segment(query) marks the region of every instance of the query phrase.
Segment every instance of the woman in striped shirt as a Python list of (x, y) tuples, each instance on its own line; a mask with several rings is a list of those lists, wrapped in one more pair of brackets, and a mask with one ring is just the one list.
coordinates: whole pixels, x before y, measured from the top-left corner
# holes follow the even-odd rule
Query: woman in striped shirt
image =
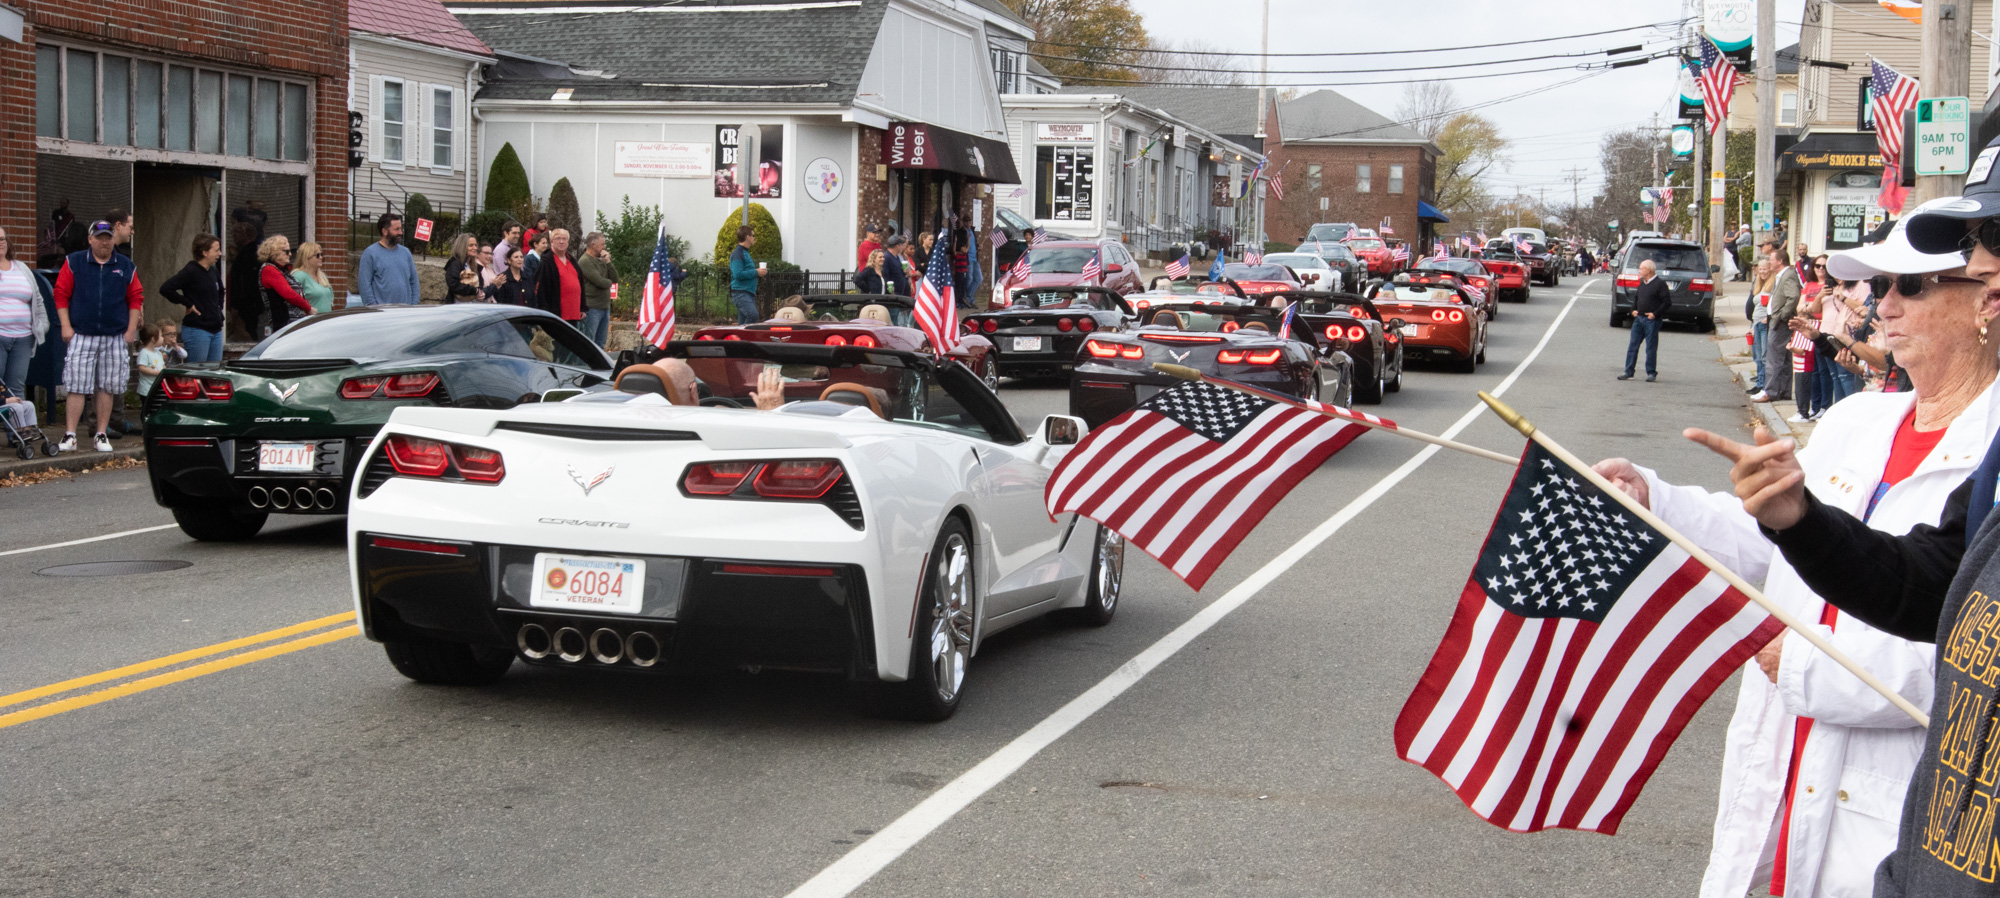
[(7, 233), (0, 229), (0, 383), (14, 396), (24, 395), (27, 370), (34, 351), (45, 338), (48, 330), (47, 312), (43, 304), (42, 279), (23, 262), (15, 261)]

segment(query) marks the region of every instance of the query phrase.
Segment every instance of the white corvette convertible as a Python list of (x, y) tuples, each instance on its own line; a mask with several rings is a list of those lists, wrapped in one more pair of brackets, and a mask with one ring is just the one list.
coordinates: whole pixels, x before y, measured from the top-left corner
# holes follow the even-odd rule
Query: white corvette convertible
[[(700, 405), (688, 405), (665, 367), (639, 364), (620, 373), (617, 390), (504, 410), (399, 408), (368, 450), (348, 515), (353, 586), (361, 624), (402, 674), (426, 683), (473, 684), (497, 680), (517, 658), (545, 665), (660, 670), (713, 666), (828, 671), (880, 692), (889, 712), (916, 719), (943, 719), (959, 705), (969, 661), (987, 635), (1056, 610), (1100, 626), (1111, 619), (1119, 596), (1125, 543), (1090, 520), (1046, 514), (1042, 491), (1054, 465), (1083, 434), (1078, 419), (1053, 415), (1029, 438), (984, 383), (956, 363), (938, 365), (924, 355), (856, 347), (732, 341), (671, 344), (666, 355), (684, 359), (699, 379)], [(782, 374), (785, 406), (757, 411), (752, 396), (766, 369)]]

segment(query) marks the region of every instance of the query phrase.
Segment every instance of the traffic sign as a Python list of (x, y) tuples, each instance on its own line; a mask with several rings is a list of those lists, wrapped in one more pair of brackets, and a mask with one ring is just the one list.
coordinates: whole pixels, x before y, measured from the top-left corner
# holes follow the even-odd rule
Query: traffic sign
[(1964, 97), (1942, 97), (1919, 100), (1916, 109), (1916, 127), (1914, 145), (1914, 172), (1918, 175), (1961, 175), (1968, 171), (1970, 160), (1969, 100)]
[(1770, 203), (1752, 201), (1752, 220), (1753, 231), (1760, 234), (1771, 231), (1773, 222)]

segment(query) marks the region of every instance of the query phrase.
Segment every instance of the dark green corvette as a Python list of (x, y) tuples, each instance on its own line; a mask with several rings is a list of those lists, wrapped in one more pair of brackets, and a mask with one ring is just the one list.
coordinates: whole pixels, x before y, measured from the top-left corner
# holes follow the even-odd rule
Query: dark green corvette
[(466, 304), (434, 307), (388, 306), (351, 309), (304, 319), (269, 337), (239, 359), (210, 366), (169, 367), (145, 399), (147, 460), (155, 499), (173, 512), (183, 531), (199, 540), (236, 540), (254, 536), (271, 513), (344, 515), (357, 461), (394, 409), (410, 404), (500, 409), (538, 400), (549, 390), (590, 388), (611, 378), (613, 364), (595, 345), (559, 318), (538, 310), (510, 305)]

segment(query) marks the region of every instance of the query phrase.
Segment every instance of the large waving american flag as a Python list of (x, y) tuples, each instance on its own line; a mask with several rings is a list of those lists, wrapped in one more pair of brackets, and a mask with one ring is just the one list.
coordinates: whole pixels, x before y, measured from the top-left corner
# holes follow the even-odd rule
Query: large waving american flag
[(653, 346), (662, 346), (673, 338), (676, 320), (674, 285), (666, 231), (662, 223), (646, 280), (643, 287), (636, 330)]
[(1871, 69), (1873, 101), (1871, 105), (1878, 142), (1878, 151), (1887, 165), (1900, 165), (1904, 147), (1902, 125), (1903, 113), (1915, 106), (1919, 98), (1919, 83), (1917, 79), (1905, 77), (1889, 66), (1871, 58)]
[(959, 333), (949, 252), (933, 252), (915, 293), (915, 317), (918, 325), (928, 337), (935, 352), (941, 357), (955, 347)]
[(1612, 834), (1681, 729), (1715, 689), (1783, 628), (1774, 618), (1538, 445), (1530, 443), (1433, 660), (1395, 723), (1394, 741), (1400, 756), (1440, 776), (1475, 814), (1503, 828), (1525, 832), (1559, 827)]
[(1705, 37), (1700, 40), (1701, 46), (1697, 77), (1703, 97), (1708, 132), (1712, 134), (1727, 118), (1737, 74), (1736, 68), (1726, 55), (1722, 53), (1712, 40)]
[[(1394, 424), (1365, 414), (1202, 382), (1181, 384), (1156, 395), (1087, 436), (1053, 471), (1044, 496), (1050, 515), (1073, 511), (1104, 524), (1162, 563), (1197, 591), (1247, 534), (1296, 484), (1367, 429), (1357, 418), (1393, 428)], [(1345, 417), (1329, 417), (1320, 410), (1333, 410)]]

